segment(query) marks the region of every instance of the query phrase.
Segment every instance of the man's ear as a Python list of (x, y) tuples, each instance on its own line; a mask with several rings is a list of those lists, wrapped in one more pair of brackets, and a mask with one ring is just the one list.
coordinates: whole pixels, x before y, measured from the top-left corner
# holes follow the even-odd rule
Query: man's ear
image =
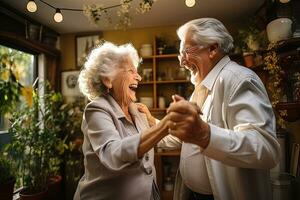
[(220, 46), (216, 43), (214, 44), (213, 44), (208, 48), (210, 48), (209, 51), (210, 49), (209, 57), (212, 58), (216, 55), (219, 50), (218, 46), (219, 47)]
[(109, 89), (113, 88), (112, 87), (112, 83), (111, 80), (107, 77), (103, 77), (105, 78), (101, 78), (102, 83)]

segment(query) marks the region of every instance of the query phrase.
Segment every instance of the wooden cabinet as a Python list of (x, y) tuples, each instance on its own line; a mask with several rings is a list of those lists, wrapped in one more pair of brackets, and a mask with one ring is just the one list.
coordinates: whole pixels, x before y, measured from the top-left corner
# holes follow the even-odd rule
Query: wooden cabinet
[[(178, 94), (186, 98), (190, 96), (193, 90), (193, 87), (189, 79), (189, 73), (185, 68), (180, 68), (178, 58), (176, 52), (169, 54), (157, 54), (155, 38), (152, 47), (153, 45), (154, 53), (152, 56), (144, 57), (142, 63), (138, 69), (139, 74), (142, 76), (142, 80), (139, 84), (137, 95), (138, 101), (147, 103), (152, 115), (159, 119), (161, 119), (165, 114), (167, 108), (172, 101), (171, 96), (174, 94)], [(155, 164), (157, 175), (157, 180), (162, 200), (169, 200), (173, 199), (173, 191), (172, 187), (174, 187), (175, 176), (179, 165), (180, 150), (175, 150), (173, 151), (169, 151), (155, 152)], [(170, 183), (166, 183), (167, 180)]]
[(300, 38), (290, 38), (292, 39), (285, 40), (278, 43), (274, 50), (276, 51), (280, 66), (282, 70), (281, 75), (282, 80), (281, 82), (282, 98), (276, 106), (276, 110), (286, 110), (287, 115), (283, 117), (286, 121), (292, 122), (300, 119)]
[(180, 149), (177, 150), (161, 151), (155, 153), (155, 164), (157, 175), (157, 181), (161, 196), (161, 200), (172, 200), (173, 198), (174, 189), (175, 181), (175, 177), (178, 169), (180, 156)]
[(179, 67), (179, 62), (176, 53), (172, 54), (165, 54), (157, 55), (155, 39), (154, 38), (153, 46), (154, 52), (154, 56), (145, 57), (141, 58), (143, 59), (142, 63), (138, 69), (139, 74), (142, 76), (142, 80), (139, 84), (137, 92), (137, 97), (139, 101), (146, 104), (154, 116), (158, 118), (162, 118), (165, 114), (166, 109), (172, 101), (171, 96), (174, 94), (178, 94), (186, 98), (190, 96), (193, 90), (193, 87), (189, 79), (189, 73), (187, 69)]

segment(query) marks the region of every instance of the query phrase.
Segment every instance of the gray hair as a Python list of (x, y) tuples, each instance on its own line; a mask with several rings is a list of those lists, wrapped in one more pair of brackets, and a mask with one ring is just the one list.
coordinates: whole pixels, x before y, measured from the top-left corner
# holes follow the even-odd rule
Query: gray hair
[(131, 43), (126, 44), (118, 46), (110, 42), (106, 42), (98, 47), (92, 50), (79, 75), (78, 81), (80, 90), (89, 100), (93, 100), (98, 97), (103, 93), (105, 93), (106, 88), (102, 82), (100, 78), (107, 78), (112, 81), (114, 80), (118, 72), (122, 67), (122, 63), (126, 63), (129, 58), (137, 69), (140, 60), (136, 50)]
[(192, 40), (198, 44), (207, 46), (216, 43), (218, 44), (220, 49), (222, 53), (226, 54), (230, 53), (229, 52), (233, 47), (233, 39), (226, 28), (225, 27), (219, 20), (212, 18), (200, 18), (188, 22), (183, 25), (177, 29), (177, 34), (182, 42), (185, 38), (187, 32), (191, 31), (192, 35)]

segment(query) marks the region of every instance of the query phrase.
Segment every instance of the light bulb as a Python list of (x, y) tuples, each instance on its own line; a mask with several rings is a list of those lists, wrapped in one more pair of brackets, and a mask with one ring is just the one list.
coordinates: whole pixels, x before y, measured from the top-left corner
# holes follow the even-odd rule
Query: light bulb
[(281, 3), (287, 3), (291, 0), (280, 0)]
[(185, 0), (185, 3), (187, 7), (193, 7), (195, 4), (195, 0)]
[(35, 0), (29, 0), (27, 4), (27, 10), (30, 12), (36, 12), (37, 8), (37, 6), (35, 2), (33, 1)]
[(59, 22), (58, 23), (63, 21), (63, 17), (61, 12), (60, 9), (56, 9), (56, 13), (54, 14), (54, 18), (55, 22)]

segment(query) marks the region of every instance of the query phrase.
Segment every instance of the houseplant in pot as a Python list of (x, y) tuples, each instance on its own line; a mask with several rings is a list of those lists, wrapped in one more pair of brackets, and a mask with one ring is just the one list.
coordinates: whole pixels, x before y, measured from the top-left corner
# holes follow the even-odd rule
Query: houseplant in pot
[(61, 128), (64, 121), (65, 113), (60, 111), (60, 107), (63, 105), (61, 95), (51, 90), (49, 84), (45, 84), (45, 90), (44, 95), (38, 95), (37, 89), (33, 93), (32, 105), (25, 104), (20, 110), (19, 112), (14, 113), (12, 120), (13, 123), (9, 131), (12, 135), (12, 140), (7, 149), (9, 156), (15, 161), (18, 174), (20, 178), (20, 186), (25, 187), (20, 193), (20, 198), (25, 199), (34, 194), (37, 198), (35, 199), (45, 199), (47, 195), (47, 191), (50, 177), (58, 171), (61, 161), (60, 157), (64, 148), (65, 148), (64, 141), (61, 136)]
[[(256, 60), (255, 62), (255, 58), (258, 54), (258, 51), (266, 47), (267, 42), (266, 35), (265, 31), (258, 28), (257, 23), (253, 20), (251, 18), (245, 27), (239, 29), (236, 37), (235, 38), (235, 52), (243, 54), (244, 62), (245, 66), (250, 67), (251, 67), (258, 64)], [(262, 58), (261, 55), (260, 58)]]
[(78, 99), (74, 102), (70, 103), (66, 105), (65, 109), (68, 116), (65, 121), (64, 128), (64, 133), (68, 136), (66, 140), (66, 144), (68, 145), (68, 149), (66, 150), (64, 155), (65, 167), (64, 176), (65, 174), (65, 195), (66, 199), (73, 199), (74, 194), (76, 190), (78, 182), (84, 172), (84, 166), (82, 150), (83, 136), (81, 130), (81, 126), (83, 111), (85, 105), (84, 100)]
[(3, 154), (0, 154), (0, 194), (0, 199), (3, 200), (11, 200), (13, 199), (13, 195), (15, 180), (15, 178), (13, 174), (13, 170), (11, 164), (8, 159), (7, 160)]

